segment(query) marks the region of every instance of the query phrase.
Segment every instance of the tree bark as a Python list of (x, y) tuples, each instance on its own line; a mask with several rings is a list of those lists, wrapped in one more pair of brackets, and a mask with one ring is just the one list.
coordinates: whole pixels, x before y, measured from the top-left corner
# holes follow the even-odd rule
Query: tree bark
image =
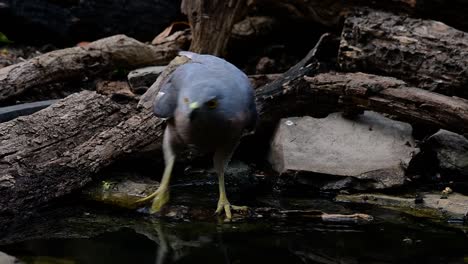
[(88, 90), (80, 93), (72, 95), (48, 108), (31, 115), (0, 124), (0, 190), (2, 194), (0, 198), (0, 223), (6, 223), (11, 223), (34, 212), (37, 208), (56, 198), (67, 194), (91, 181), (98, 171), (113, 162), (130, 153), (152, 144), (160, 138), (162, 130), (162, 121), (156, 118), (148, 111), (137, 113), (136, 108), (136, 102), (120, 104), (107, 97)]
[(468, 98), (468, 34), (457, 30), (435, 21), (414, 19), (382, 12), (363, 11), (346, 18), (339, 50), (338, 61), (342, 69), (348, 71), (359, 71), (382, 75), (392, 76), (406, 81), (416, 87), (447, 95)]
[[(336, 104), (344, 106), (349, 105), (363, 109), (389, 114), (392, 118), (410, 123), (423, 124), (443, 128), (458, 133), (467, 135), (468, 131), (468, 100), (462, 98), (446, 96), (410, 86), (403, 81), (393, 78), (361, 73), (324, 73), (311, 77), (305, 76), (304, 80), (308, 85), (309, 92), (313, 94), (318, 93), (324, 95), (328, 95), (336, 99)], [(298, 87), (302, 86), (298, 83)]]
[(193, 37), (190, 49), (193, 52), (216, 55), (221, 57), (225, 55), (226, 48), (233, 26), (247, 10), (247, 0), (230, 0), (226, 1), (222, 0), (182, 0), (181, 11), (187, 15), (191, 26)]
[(164, 65), (168, 63), (176, 56), (178, 51), (186, 42), (188, 38), (187, 35), (183, 35), (179, 38), (156, 46), (147, 45), (123, 35), (117, 35), (93, 42), (86, 46), (69, 48), (55, 51), (44, 54), (27, 61), (6, 67), (0, 69), (0, 102), (20, 94), (31, 89), (39, 89), (45, 85), (65, 81), (82, 80), (87, 77), (96, 76), (104, 72), (113, 70), (119, 68), (134, 68), (142, 66), (155, 65)]
[(385, 11), (399, 13), (404, 13), (416, 17), (441, 21), (461, 30), (468, 31), (468, 20), (464, 18), (468, 12), (468, 2), (463, 0), (454, 0), (449, 2), (437, 0), (384, 0), (380, 1), (360, 0), (349, 0), (345, 1), (339, 0), (286, 0), (282, 1), (268, 0), (252, 0), (251, 9), (261, 14), (276, 17), (280, 17), (292, 20), (301, 20), (305, 22), (314, 22), (332, 28), (337, 28), (341, 24), (343, 17), (357, 8), (370, 8)]

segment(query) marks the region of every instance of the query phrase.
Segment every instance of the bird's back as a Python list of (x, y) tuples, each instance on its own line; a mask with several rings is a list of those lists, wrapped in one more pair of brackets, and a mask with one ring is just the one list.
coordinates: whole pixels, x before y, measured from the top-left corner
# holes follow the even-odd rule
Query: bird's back
[(190, 52), (180, 52), (180, 55), (190, 57), (191, 61), (178, 67), (171, 75), (161, 89), (154, 103), (154, 112), (156, 116), (168, 118), (173, 117), (176, 110), (179, 97), (191, 89), (197, 89), (208, 86), (220, 88), (225, 96), (231, 99), (223, 106), (227, 111), (235, 113), (245, 111), (250, 123), (246, 126), (250, 129), (255, 126), (257, 115), (254, 98), (254, 94), (249, 80), (245, 74), (232, 64), (220, 58), (209, 55), (203, 55)]

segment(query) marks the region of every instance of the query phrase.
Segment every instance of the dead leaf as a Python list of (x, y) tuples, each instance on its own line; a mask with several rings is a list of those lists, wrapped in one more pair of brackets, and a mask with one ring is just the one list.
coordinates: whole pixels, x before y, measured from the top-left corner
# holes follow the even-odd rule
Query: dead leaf
[(189, 23), (184, 21), (180, 21), (182, 22), (174, 22), (169, 26), (153, 39), (152, 44), (155, 45), (159, 44), (164, 42), (167, 37), (171, 35), (175, 32), (183, 30), (190, 27)]

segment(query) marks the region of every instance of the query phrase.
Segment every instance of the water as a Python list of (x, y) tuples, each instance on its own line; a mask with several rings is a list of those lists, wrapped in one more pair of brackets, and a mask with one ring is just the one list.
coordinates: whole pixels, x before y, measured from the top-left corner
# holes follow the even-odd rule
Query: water
[(0, 250), (17, 257), (27, 263), (206, 263), (464, 263), (468, 254), (468, 237), (459, 229), (412, 221), (392, 212), (380, 210), (374, 211), (377, 221), (371, 224), (359, 225), (343, 225), (325, 224), (304, 219), (262, 219), (233, 223), (190, 221), (164, 221), (132, 214), (109, 212), (83, 207), (62, 218), (53, 213), (48, 217), (47, 221), (26, 227), (10, 237), (10, 241), (0, 245)]
[[(18, 258), (26, 263), (85, 263), (119, 264), (129, 263), (319, 263), (468, 263), (468, 238), (462, 226), (435, 222), (387, 209), (334, 203), (330, 199), (305, 197), (287, 197), (268, 194), (253, 197), (236, 194), (231, 196), (233, 201), (242, 204), (248, 201), (248, 206), (270, 206), (288, 209), (313, 209), (331, 213), (368, 213), (376, 219), (370, 224), (335, 224), (325, 223), (305, 217), (245, 219), (237, 222), (225, 223), (210, 215), (202, 219), (158, 219), (139, 212), (80, 203), (71, 203), (45, 212), (37, 222), (32, 222), (0, 239), (0, 250)], [(192, 186), (173, 190), (171, 203), (193, 207), (214, 207), (217, 199), (216, 185), (199, 188)]]

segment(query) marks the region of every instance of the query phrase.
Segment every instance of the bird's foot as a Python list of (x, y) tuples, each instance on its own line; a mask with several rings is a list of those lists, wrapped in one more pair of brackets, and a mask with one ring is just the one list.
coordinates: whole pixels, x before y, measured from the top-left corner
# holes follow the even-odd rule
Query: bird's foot
[(160, 188), (150, 195), (144, 198), (140, 199), (135, 202), (138, 204), (143, 204), (147, 202), (152, 199), (152, 205), (150, 209), (150, 213), (152, 214), (160, 211), (165, 204), (169, 201), (169, 190), (166, 188)]
[(249, 207), (245, 206), (239, 206), (231, 205), (227, 199), (219, 199), (217, 208), (215, 212), (216, 214), (220, 214), (224, 211), (227, 220), (231, 220), (232, 218), (231, 208), (234, 211), (247, 211)]

